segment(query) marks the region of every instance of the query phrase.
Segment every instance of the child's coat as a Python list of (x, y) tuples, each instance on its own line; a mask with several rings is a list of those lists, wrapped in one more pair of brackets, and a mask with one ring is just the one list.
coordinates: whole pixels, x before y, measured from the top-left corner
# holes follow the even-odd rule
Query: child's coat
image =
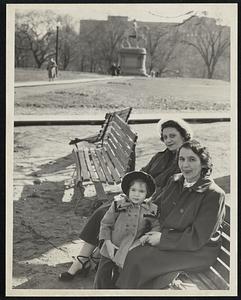
[[(140, 245), (140, 241), (138, 239), (145, 233), (152, 230), (155, 231), (159, 231), (160, 227), (159, 222), (157, 218), (157, 206), (151, 202), (146, 201), (139, 205), (133, 204), (125, 195), (121, 194), (120, 196), (115, 198), (111, 205), (111, 206), (103, 218), (101, 222), (100, 232), (99, 236), (99, 240), (111, 240), (113, 244), (119, 248), (116, 253), (113, 260), (119, 267), (123, 267), (125, 259), (130, 248)], [(104, 256), (109, 258), (107, 248), (105, 242), (104, 242), (101, 248), (100, 253)]]

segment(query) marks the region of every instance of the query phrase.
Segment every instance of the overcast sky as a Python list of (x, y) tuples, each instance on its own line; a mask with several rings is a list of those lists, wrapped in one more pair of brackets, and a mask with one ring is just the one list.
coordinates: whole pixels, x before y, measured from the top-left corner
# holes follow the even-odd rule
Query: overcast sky
[(127, 16), (131, 19), (135, 19), (141, 21), (166, 22), (179, 22), (188, 17), (188, 13), (192, 11), (199, 15), (202, 11), (207, 11), (207, 16), (221, 19), (223, 25), (231, 25), (235, 11), (236, 4), (213, 4), (208, 4), (17, 4), (19, 5), (14, 4), (15, 7), (24, 11), (31, 9), (53, 9), (58, 14), (68, 14), (72, 16), (74, 20), (78, 22), (81, 19), (91, 19), (106, 20), (109, 15), (114, 15)]

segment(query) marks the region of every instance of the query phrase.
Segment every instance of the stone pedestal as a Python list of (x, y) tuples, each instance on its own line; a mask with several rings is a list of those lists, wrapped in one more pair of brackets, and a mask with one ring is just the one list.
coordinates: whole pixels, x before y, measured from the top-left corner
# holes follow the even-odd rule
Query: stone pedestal
[(146, 59), (146, 49), (144, 48), (136, 48), (132, 47), (130, 48), (121, 48), (119, 51), (119, 59), (121, 70), (121, 75), (132, 75), (143, 76), (147, 76), (146, 71), (145, 63)]

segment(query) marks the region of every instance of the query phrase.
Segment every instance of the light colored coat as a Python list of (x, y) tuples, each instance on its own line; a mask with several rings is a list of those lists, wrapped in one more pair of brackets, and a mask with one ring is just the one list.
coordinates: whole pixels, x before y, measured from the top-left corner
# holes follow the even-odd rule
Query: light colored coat
[[(140, 241), (138, 239), (146, 232), (151, 231), (149, 230), (159, 231), (160, 227), (159, 222), (157, 218), (157, 206), (150, 201), (146, 201), (139, 205), (134, 205), (125, 195), (115, 199), (112, 203), (110, 208), (106, 213), (101, 222), (99, 237), (99, 240), (111, 240), (113, 244), (119, 248), (116, 253), (113, 260), (119, 267), (123, 267), (124, 262), (130, 248), (140, 245)], [(105, 242), (104, 242), (101, 248), (100, 253), (104, 256), (109, 258), (109, 256)]]

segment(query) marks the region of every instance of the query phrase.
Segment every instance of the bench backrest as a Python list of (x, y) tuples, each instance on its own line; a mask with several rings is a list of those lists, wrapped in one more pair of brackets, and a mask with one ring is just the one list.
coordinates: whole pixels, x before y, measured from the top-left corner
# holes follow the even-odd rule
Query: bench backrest
[(98, 135), (97, 141), (103, 141), (107, 133), (109, 125), (114, 115), (118, 115), (121, 118), (127, 123), (128, 120), (132, 109), (133, 108), (129, 107), (122, 110), (116, 111), (110, 113), (106, 113), (105, 118), (105, 120), (101, 127), (101, 128)]
[(137, 139), (137, 135), (126, 122), (116, 114), (114, 114), (111, 121), (110, 128), (105, 139), (104, 138), (103, 146), (106, 151), (116, 167), (121, 177), (127, 172), (134, 169), (135, 159), (135, 147)]
[[(199, 279), (208, 286), (212, 289), (217, 289), (227, 290), (229, 289), (230, 275), (230, 206), (226, 204), (225, 208), (226, 212), (225, 218), (222, 224), (222, 246), (216, 262), (209, 270), (198, 274)], [(230, 193), (230, 176), (226, 176), (221, 178), (215, 179), (215, 181), (226, 193)]]

